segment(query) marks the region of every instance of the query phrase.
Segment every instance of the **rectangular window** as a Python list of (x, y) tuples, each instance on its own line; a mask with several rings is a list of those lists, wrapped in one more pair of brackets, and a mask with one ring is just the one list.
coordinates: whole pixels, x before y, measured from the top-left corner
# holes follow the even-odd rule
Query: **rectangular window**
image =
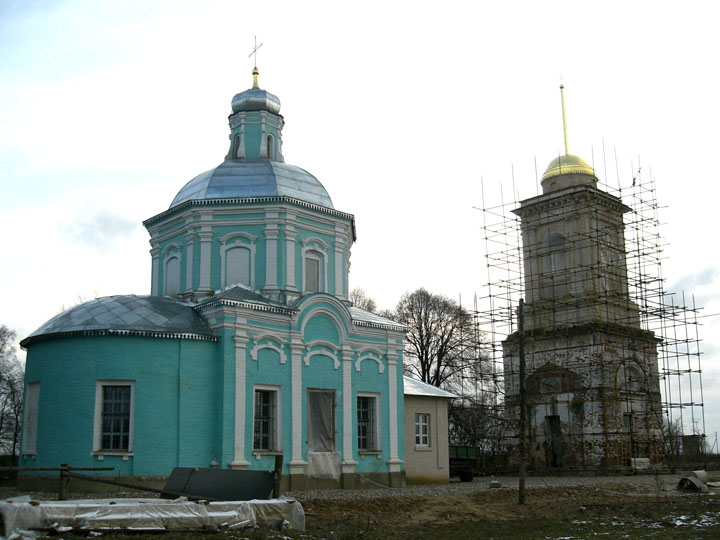
[(35, 455), (37, 452), (37, 435), (38, 413), (40, 382), (27, 383), (24, 405), (23, 434), (22, 453), (28, 455)]
[(357, 419), (358, 441), (358, 451), (365, 451), (370, 452), (380, 450), (378, 431), (378, 418), (377, 416), (378, 408), (377, 404), (378, 400), (376, 396), (364, 395), (358, 395), (357, 400)]
[(254, 395), (254, 426), (253, 451), (279, 451), (279, 439), (278, 435), (279, 431), (278, 427), (279, 423), (278, 415), (279, 405), (279, 392), (277, 389), (265, 388), (256, 388)]
[(100, 453), (131, 453), (133, 448), (134, 396), (135, 381), (119, 381), (111, 380), (109, 381), (97, 381), (96, 390), (94, 442), (94, 451)]
[(424, 413), (416, 413), (415, 418), (415, 438), (416, 446), (425, 447), (430, 447), (430, 414)]
[(129, 447), (131, 388), (129, 385), (110, 385), (103, 387), (102, 429), (101, 442), (101, 450), (111, 450), (128, 451)]

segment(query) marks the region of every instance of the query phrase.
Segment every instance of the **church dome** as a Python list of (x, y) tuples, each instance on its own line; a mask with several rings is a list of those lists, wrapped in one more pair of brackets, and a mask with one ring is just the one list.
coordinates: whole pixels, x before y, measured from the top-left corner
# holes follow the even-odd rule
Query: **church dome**
[(269, 160), (250, 161), (230, 159), (218, 166), (195, 177), (182, 188), (171, 203), (170, 209), (190, 200), (233, 199), (285, 196), (329, 208), (333, 208), (332, 200), (323, 186), (312, 174), (298, 167), (280, 162)]
[(98, 298), (75, 306), (53, 317), (20, 343), (25, 347), (35, 341), (56, 337), (65, 337), (77, 335), (139, 335), (153, 337), (182, 337), (200, 339), (209, 339), (213, 337), (213, 333), (199, 314), (189, 306), (167, 297), (123, 295)]
[(559, 156), (551, 161), (543, 175), (542, 180), (561, 175), (574, 175), (578, 174), (596, 177), (594, 170), (584, 159), (575, 155), (567, 154)]
[(565, 154), (557, 157), (550, 162), (542, 177), (541, 183), (544, 193), (555, 191), (569, 187), (578, 186), (596, 186), (598, 179), (593, 168), (582, 158), (578, 156), (569, 154)]
[(262, 110), (270, 112), (274, 114), (279, 114), (281, 104), (279, 98), (271, 93), (256, 87), (254, 87), (235, 95), (231, 102), (233, 114), (243, 111), (258, 111)]

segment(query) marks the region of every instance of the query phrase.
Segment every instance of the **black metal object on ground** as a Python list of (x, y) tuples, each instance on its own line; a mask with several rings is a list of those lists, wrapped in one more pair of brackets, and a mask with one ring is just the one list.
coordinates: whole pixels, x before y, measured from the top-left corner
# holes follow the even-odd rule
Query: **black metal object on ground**
[[(178, 467), (173, 470), (164, 487), (164, 491), (178, 493), (190, 493), (196, 496), (205, 496), (209, 499), (217, 500), (238, 501), (257, 499), (269, 499), (273, 489), (273, 471), (238, 470), (206, 468), (194, 468)], [(162, 498), (174, 498), (174, 495), (163, 494)]]

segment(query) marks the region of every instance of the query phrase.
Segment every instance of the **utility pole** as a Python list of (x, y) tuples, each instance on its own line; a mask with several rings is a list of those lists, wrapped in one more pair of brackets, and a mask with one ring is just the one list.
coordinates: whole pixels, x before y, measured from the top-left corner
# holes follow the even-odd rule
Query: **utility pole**
[(525, 504), (525, 479), (526, 447), (525, 441), (526, 421), (525, 371), (524, 332), (524, 299), (519, 299), (518, 316), (518, 343), (519, 365), (519, 406), (520, 410), (519, 419), (519, 498), (518, 500), (519, 504)]

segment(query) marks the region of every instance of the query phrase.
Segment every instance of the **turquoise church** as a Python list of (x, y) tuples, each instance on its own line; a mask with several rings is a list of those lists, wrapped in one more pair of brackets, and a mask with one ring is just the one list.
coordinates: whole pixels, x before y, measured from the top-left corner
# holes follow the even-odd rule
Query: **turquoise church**
[(20, 343), (27, 351), (24, 424), (21, 446), (21, 466), (113, 467), (112, 475), (154, 477), (168, 476), (174, 467), (208, 467), (272, 470), (276, 454), (284, 455), (283, 475), (285, 488), (354, 487), (369, 481), (395, 486), (404, 483), (402, 352), (405, 329), (397, 323), (353, 306), (347, 299), (351, 247), (356, 237), (354, 216), (336, 209), (323, 185), (309, 172), (283, 162), (280, 99), (259, 87), (256, 69), (253, 87), (232, 98), (229, 151), (222, 164), (193, 178), (177, 193), (169, 208), (146, 220), (152, 259), (151, 294), (101, 297), (58, 314)]

